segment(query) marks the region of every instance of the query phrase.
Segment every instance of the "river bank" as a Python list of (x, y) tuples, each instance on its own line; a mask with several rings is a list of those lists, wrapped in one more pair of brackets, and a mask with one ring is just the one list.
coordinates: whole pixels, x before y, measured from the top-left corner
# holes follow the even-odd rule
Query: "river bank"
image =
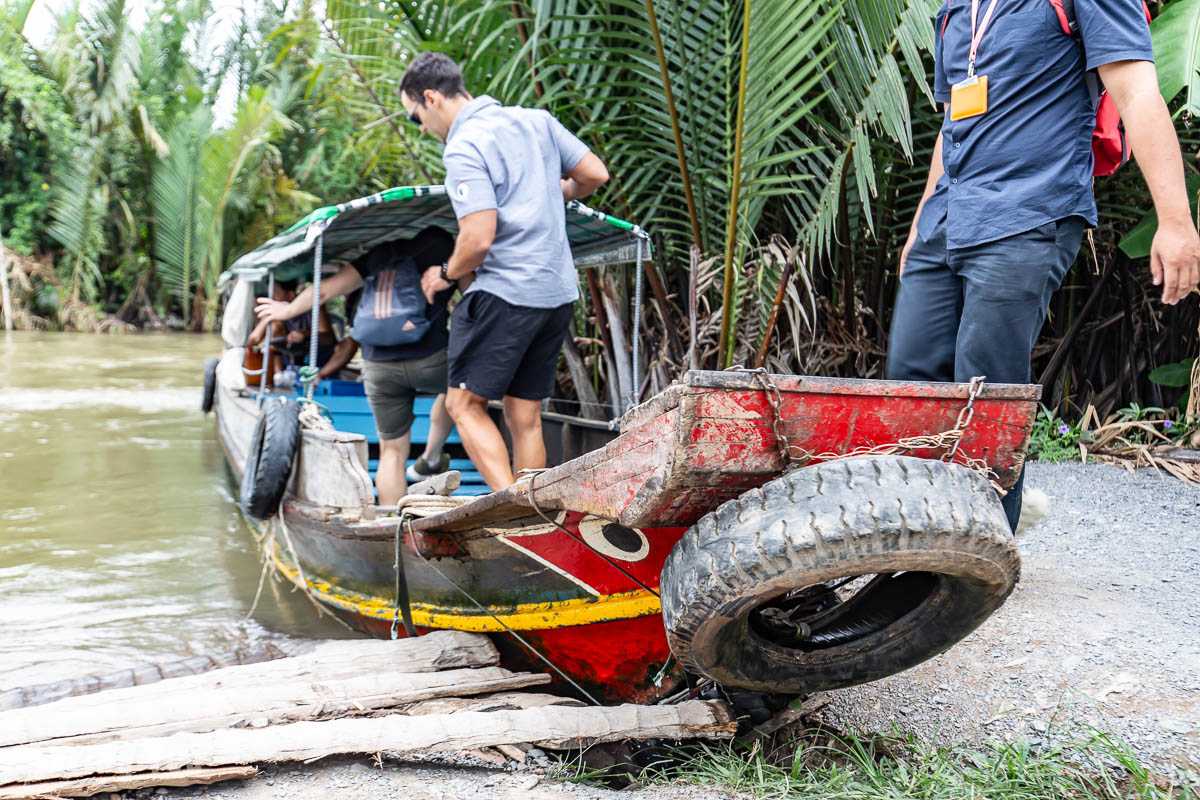
[[(1035, 748), (1101, 731), (1124, 743), (1160, 780), (1177, 783), (1200, 781), (1200, 601), (1189, 577), (1200, 571), (1200, 490), (1169, 477), (1096, 464), (1032, 464), (1029, 469), (1030, 505), (1019, 539), (1024, 561), (1022, 581), (1006, 605), (969, 638), (945, 654), (907, 672), (876, 683), (833, 693), (817, 719), (841, 731), (910, 735), (928, 744), (985, 748), (989, 742), (1029, 741)], [(405, 760), (333, 759), (301, 767), (269, 767), (257, 780), (166, 792), (168, 797), (315, 800), (334, 794), (347, 800), (387, 797), (421, 800), (428, 798), (561, 798), (697, 800), (735, 796), (726, 787), (652, 787), (620, 792), (554, 781), (541, 760), (506, 770), (489, 765), (420, 764)]]
[(287, 639), (347, 635), (341, 627), (313, 616), (311, 604), (287, 591), (266, 591), (252, 616), (247, 617), (258, 583), (261, 562), (237, 509), (221, 451), (199, 406), (203, 359), (220, 352), (219, 338), (205, 335), (98, 336), (85, 334), (17, 332), (0, 336), (0, 600), (0, 690), (123, 670), (135, 665), (221, 653)]
[[(211, 424), (198, 410), (201, 364), (220, 347), (215, 336), (98, 337), (82, 335), (19, 333), (0, 337), (0, 586), (0, 620), (8, 647), (0, 648), (0, 689), (126, 668), (132, 664), (224, 650), (243, 643), (346, 636), (344, 629), (315, 617), (311, 604), (286, 591), (267, 591), (249, 616), (260, 572), (257, 554), (236, 508)], [(990, 741), (1025, 741), (1038, 746), (1094, 729), (1114, 735), (1160, 775), (1188, 781), (1200, 774), (1200, 606), (1192, 577), (1200, 572), (1200, 489), (1164, 475), (1091, 464), (1032, 464), (1029, 471), (1030, 501), (1019, 541), (1024, 560), (1022, 581), (1005, 607), (969, 638), (939, 658), (890, 679), (832, 694), (819, 719), (838, 729), (868, 733), (902, 731), (932, 744), (981, 746)], [(725, 788), (670, 787), (618, 793), (556, 782), (538, 758), (511, 772), (455, 758), (441, 765), (358, 758), (268, 769), (256, 780), (166, 792), (175, 797), (267, 798), (368, 797), (636, 797), (687, 800), (731, 796)]]

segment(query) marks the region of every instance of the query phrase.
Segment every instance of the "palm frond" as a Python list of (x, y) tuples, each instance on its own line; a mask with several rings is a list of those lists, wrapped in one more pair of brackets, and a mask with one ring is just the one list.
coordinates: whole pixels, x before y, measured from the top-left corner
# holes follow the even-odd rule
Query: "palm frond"
[(107, 141), (103, 138), (88, 141), (76, 147), (72, 158), (64, 160), (59, 166), (54, 180), (49, 233), (64, 249), (66, 256), (56, 265), (70, 288), (70, 299), (74, 301), (94, 299), (100, 278), (98, 259), (104, 244), (103, 223), (107, 200), (101, 178)]
[(167, 138), (169, 155), (155, 166), (151, 186), (151, 205), (154, 217), (154, 254), (157, 273), (164, 286), (179, 300), (185, 321), (191, 320), (191, 304), (196, 283), (208, 258), (208, 248), (211, 240), (207, 233), (211, 227), (212, 207), (204, 192), (204, 166), (201, 156), (211, 132), (212, 118), (205, 108), (179, 120)]

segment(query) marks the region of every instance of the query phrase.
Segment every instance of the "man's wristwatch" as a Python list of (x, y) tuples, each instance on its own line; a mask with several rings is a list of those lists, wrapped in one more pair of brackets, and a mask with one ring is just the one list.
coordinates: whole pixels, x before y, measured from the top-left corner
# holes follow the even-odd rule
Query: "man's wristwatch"
[(453, 282), (448, 273), (448, 262), (443, 262), (439, 268), (439, 274), (442, 280), (448, 282)]

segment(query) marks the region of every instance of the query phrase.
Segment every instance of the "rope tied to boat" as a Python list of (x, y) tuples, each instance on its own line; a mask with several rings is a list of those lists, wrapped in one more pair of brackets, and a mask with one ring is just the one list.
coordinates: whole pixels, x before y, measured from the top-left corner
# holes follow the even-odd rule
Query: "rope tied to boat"
[(393, 617), (390, 629), (390, 639), (395, 641), (398, 637), (398, 627), (402, 618), (406, 635), (411, 639), (418, 635), (412, 619), (411, 608), (403, 557), (401, 540), (405, 513), (398, 504), (397, 511), (400, 515), (401, 523), (397, 526), (394, 538), (394, 569), (395, 583)]
[[(401, 503), (397, 507), (400, 515), (396, 531), (396, 539), (398, 548), (402, 532), (407, 531), (414, 551), (424, 564), (481, 611), (490, 617), (535, 656), (544, 663), (594, 705), (601, 706), (602, 703), (549, 658), (490, 609), (478, 600), (469, 592), (449, 577), (426, 557), (416, 542), (416, 534), (412, 527), (412, 519), (417, 516), (412, 508)], [(395, 621), (392, 629), (395, 631)]]
[(762, 390), (771, 411), (771, 427), (780, 456), (786, 468), (797, 468), (814, 463), (856, 457), (894, 455), (923, 450), (942, 451), (941, 461), (957, 464), (982, 474), (1002, 497), (1008, 492), (999, 483), (999, 477), (985, 460), (968, 456), (960, 450), (961, 442), (974, 417), (976, 401), (985, 387), (986, 376), (974, 376), (969, 383), (966, 404), (960, 409), (953, 427), (938, 433), (899, 438), (894, 442), (862, 446), (843, 452), (829, 451), (814, 453), (792, 443), (783, 428), (782, 401), (781, 392), (765, 368), (748, 368), (738, 365), (729, 369), (750, 374)]
[(537, 476), (546, 471), (545, 469), (524, 469), (520, 472), (529, 478), (529, 486), (527, 494), (533, 509), (540, 518), (564, 535), (589, 549), (629, 580), (657, 598), (661, 598), (660, 593), (622, 567), (608, 556), (589, 543), (581, 536), (574, 534), (557, 520), (544, 513), (537, 502), (535, 482)]

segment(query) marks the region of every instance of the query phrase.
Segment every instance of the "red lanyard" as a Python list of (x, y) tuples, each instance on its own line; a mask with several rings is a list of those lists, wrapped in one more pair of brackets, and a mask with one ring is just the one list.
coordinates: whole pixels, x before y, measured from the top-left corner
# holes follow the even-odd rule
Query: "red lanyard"
[(997, 4), (999, 0), (991, 0), (981, 23), (978, 23), (978, 16), (980, 0), (972, 0), (971, 9), (971, 15), (972, 37), (969, 54), (968, 70), (967, 72), (968, 78), (973, 77), (976, 57), (980, 43), (990, 23)]

